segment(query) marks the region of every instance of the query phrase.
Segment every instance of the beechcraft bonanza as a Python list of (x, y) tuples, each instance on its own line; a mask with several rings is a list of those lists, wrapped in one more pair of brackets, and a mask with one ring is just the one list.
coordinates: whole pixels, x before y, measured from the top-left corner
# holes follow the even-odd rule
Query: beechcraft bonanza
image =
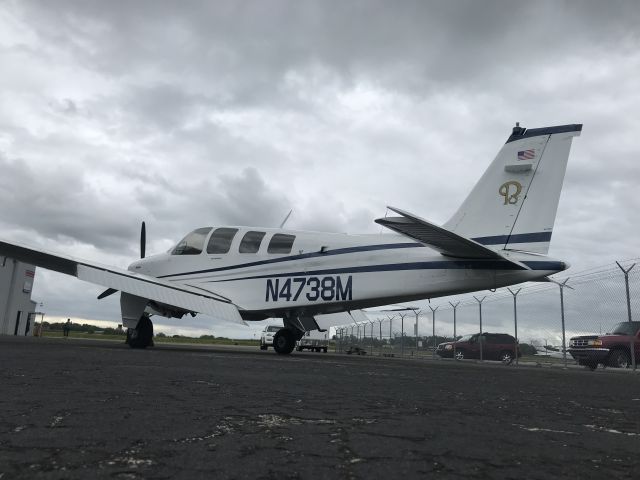
[(152, 342), (153, 329), (149, 314), (181, 319), (186, 314), (203, 313), (216, 319), (240, 323), (274, 317), (282, 318), (284, 327), (275, 334), (274, 347), (279, 354), (289, 354), (306, 331), (319, 329), (318, 322), (324, 315), (398, 303), (507, 286), (528, 281), (538, 281), (567, 268), (567, 264), (547, 256), (572, 138), (581, 134), (582, 125), (575, 124), (525, 130), (517, 124), (501, 150), (451, 219), (442, 226), (437, 226), (416, 215), (388, 206), (395, 216), (374, 220), (396, 233), (355, 235), (309, 232), (253, 227), (201, 227), (188, 234), (167, 252), (144, 258), (144, 227), (141, 237), (141, 259), (132, 263), (127, 270), (104, 266), (7, 242), (0, 242), (0, 254), (109, 288), (99, 298), (119, 291), (123, 325), (128, 328), (130, 346), (143, 348)]

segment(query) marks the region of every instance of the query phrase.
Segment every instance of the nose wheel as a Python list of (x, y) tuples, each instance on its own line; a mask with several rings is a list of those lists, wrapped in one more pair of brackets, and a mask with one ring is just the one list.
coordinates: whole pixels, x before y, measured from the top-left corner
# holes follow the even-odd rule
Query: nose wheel
[(127, 329), (127, 342), (131, 348), (138, 348), (142, 349), (153, 345), (153, 324), (147, 315), (143, 315), (138, 322), (138, 324), (135, 329)]

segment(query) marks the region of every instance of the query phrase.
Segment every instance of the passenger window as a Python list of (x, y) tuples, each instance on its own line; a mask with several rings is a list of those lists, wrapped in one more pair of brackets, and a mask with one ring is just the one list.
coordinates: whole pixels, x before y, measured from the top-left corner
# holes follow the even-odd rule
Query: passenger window
[(265, 232), (252, 231), (248, 231), (243, 237), (239, 247), (239, 253), (258, 253), (262, 240), (265, 235)]
[(214, 231), (209, 240), (207, 247), (207, 254), (225, 254), (229, 252), (231, 244), (235, 235), (238, 231), (238, 229), (232, 228), (219, 228)]
[(279, 234), (275, 234), (272, 238), (269, 244), (268, 249), (268, 253), (282, 254), (286, 254), (290, 253), (295, 239), (295, 235)]
[(212, 228), (210, 227), (197, 229), (185, 236), (174, 248), (171, 252), (172, 255), (197, 255), (201, 253), (203, 249), (205, 239)]

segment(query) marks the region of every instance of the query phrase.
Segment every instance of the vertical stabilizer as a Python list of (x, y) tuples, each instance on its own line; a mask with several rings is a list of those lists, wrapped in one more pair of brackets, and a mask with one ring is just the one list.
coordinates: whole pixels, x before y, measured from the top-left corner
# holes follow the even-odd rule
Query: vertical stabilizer
[(583, 125), (573, 124), (533, 129), (525, 129), (517, 125), (503, 147), (458, 210), (444, 227), (458, 234), (476, 241), (493, 249), (511, 249), (546, 254), (548, 251), (572, 139), (580, 134)]

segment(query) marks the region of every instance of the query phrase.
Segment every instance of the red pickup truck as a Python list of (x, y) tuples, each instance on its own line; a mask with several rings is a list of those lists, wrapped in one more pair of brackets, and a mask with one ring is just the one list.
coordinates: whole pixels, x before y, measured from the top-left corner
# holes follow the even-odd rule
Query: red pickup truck
[(622, 322), (614, 326), (611, 332), (604, 335), (576, 336), (570, 339), (568, 351), (579, 364), (595, 370), (599, 364), (620, 368), (627, 368), (631, 366), (631, 342), (634, 345), (636, 364), (640, 364), (640, 320), (631, 322)]

